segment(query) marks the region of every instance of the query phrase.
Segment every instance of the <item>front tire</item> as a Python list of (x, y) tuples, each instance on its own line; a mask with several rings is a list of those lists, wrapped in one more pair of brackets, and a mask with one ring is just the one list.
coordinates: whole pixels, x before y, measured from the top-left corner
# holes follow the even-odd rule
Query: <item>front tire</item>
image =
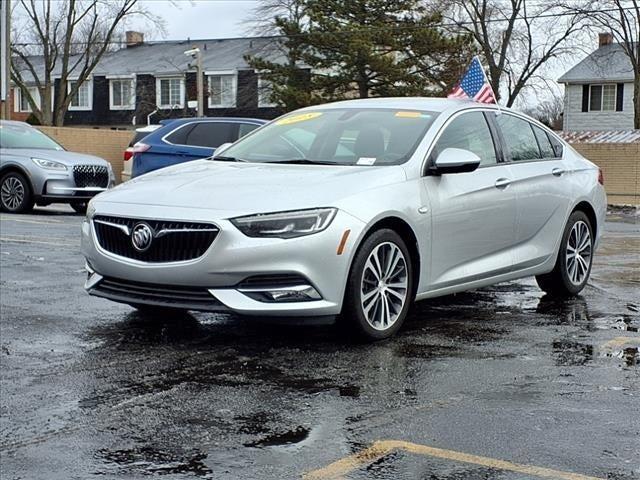
[(27, 213), (31, 211), (34, 205), (34, 201), (30, 185), (25, 176), (17, 172), (9, 172), (0, 178), (0, 209), (5, 212), (16, 213)]
[(82, 214), (86, 214), (87, 208), (88, 206), (88, 202), (84, 201), (86, 202), (74, 202), (70, 203), (71, 208), (77, 213)]
[(410, 254), (405, 242), (394, 230), (382, 229), (374, 232), (364, 241), (355, 256), (347, 283), (342, 319), (358, 337), (368, 340), (379, 340), (391, 337), (399, 330), (406, 317), (413, 299), (414, 274)]
[(536, 276), (536, 281), (541, 289), (552, 296), (561, 297), (573, 296), (579, 293), (586, 285), (590, 274), (593, 258), (593, 229), (590, 221), (585, 213), (581, 211), (576, 211), (571, 214), (564, 230), (557, 259), (554, 268), (550, 273)]

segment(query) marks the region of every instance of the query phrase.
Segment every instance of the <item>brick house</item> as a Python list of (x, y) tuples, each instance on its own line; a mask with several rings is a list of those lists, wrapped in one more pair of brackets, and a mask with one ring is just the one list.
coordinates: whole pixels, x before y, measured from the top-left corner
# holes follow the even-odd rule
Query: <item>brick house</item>
[[(88, 79), (82, 84), (65, 117), (65, 125), (125, 126), (147, 124), (148, 116), (152, 123), (157, 123), (160, 119), (196, 116), (198, 110), (190, 107), (188, 102), (197, 100), (197, 75), (193, 59), (183, 53), (187, 50), (198, 47), (202, 54), (204, 85), (204, 116), (228, 116), (251, 117), (270, 119), (282, 113), (269, 99), (270, 87), (245, 61), (245, 55), (255, 55), (274, 51), (268, 48), (274, 39), (263, 38), (206, 39), (202, 40), (144, 42), (142, 34), (135, 32), (127, 32), (126, 47), (105, 54)], [(12, 119), (24, 120), (30, 115), (30, 108), (20, 89), (14, 88), (12, 94)], [(32, 94), (39, 98), (36, 87), (29, 85)], [(54, 92), (59, 90), (59, 82), (54, 72), (55, 85)]]
[(633, 105), (633, 84), (634, 76), (631, 62), (619, 44), (613, 42), (613, 36), (609, 33), (600, 33), (597, 49), (559, 78), (558, 82), (565, 84), (563, 129), (571, 131), (602, 130), (618, 130), (633, 129), (634, 110)]

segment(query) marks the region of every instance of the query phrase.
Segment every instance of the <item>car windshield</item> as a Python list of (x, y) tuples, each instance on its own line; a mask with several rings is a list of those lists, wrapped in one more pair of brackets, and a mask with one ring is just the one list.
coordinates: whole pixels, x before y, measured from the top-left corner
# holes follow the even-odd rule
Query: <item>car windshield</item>
[(1, 124), (0, 127), (0, 148), (7, 148), (32, 149), (63, 150), (65, 149), (49, 137), (35, 128), (18, 125)]
[(238, 142), (221, 153), (220, 160), (230, 160), (272, 163), (358, 165), (366, 166), (377, 165), (396, 165), (408, 160), (437, 115), (436, 112), (390, 109), (336, 108), (332, 109), (295, 112), (280, 118)]

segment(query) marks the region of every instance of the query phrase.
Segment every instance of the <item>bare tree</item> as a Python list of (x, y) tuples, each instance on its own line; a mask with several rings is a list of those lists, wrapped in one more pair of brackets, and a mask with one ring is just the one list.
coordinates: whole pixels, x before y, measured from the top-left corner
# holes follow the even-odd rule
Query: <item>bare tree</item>
[(587, 25), (611, 33), (630, 62), (634, 77), (634, 129), (640, 129), (640, 0), (587, 0), (578, 4), (567, 2), (566, 8), (579, 15)]
[(545, 0), (528, 6), (526, 0), (454, 0), (448, 14), (449, 20), (457, 29), (472, 35), (488, 68), (488, 78), (498, 99), (504, 98), (506, 106), (512, 106), (521, 92), (535, 80), (540, 69), (550, 60), (571, 52), (571, 46), (568, 41), (582, 26), (579, 15), (558, 7), (549, 0)]
[[(140, 5), (137, 0), (20, 0), (16, 4), (13, 17), (17, 19), (14, 23), (12, 49), (12, 80), (26, 98), (34, 115), (42, 125), (61, 125), (71, 102), (103, 56), (116, 42), (120, 29), (128, 18), (141, 17), (157, 26), (162, 26), (162, 21)], [(31, 84), (36, 86), (40, 101), (28, 91)], [(54, 99), (55, 79), (59, 79), (59, 86)]]

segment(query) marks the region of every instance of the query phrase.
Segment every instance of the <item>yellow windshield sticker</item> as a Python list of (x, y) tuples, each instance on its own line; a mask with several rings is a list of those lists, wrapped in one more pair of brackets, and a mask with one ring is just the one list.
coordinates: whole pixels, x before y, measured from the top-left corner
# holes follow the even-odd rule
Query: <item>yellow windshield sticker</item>
[(419, 118), (423, 117), (421, 112), (411, 111), (399, 111), (395, 113), (395, 116), (401, 118)]
[(299, 114), (286, 117), (276, 121), (276, 125), (288, 125), (309, 120), (316, 118), (322, 115), (322, 112), (309, 112), (307, 113)]

